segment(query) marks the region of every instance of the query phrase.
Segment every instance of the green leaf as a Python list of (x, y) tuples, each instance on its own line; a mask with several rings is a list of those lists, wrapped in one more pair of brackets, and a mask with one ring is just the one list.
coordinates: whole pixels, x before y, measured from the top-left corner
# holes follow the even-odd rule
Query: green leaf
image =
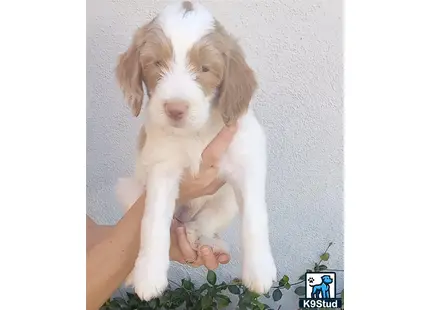
[(213, 299), (212, 298), (208, 293), (207, 295), (203, 296), (203, 297), (201, 301), (202, 304), (202, 308), (207, 308), (212, 306)]
[(250, 291), (251, 290), (246, 290), (243, 295), (243, 300), (247, 301), (245, 302), (250, 302), (254, 301), (261, 296), (260, 295), (260, 294)]
[(320, 265), (319, 267), (319, 271), (322, 271), (327, 269), (329, 268), (325, 265)]
[(140, 303), (141, 304), (142, 304), (141, 302), (134, 298), (131, 298), (127, 300), (127, 305), (128, 303), (129, 308), (133, 308), (133, 309), (138, 307)]
[(263, 295), (264, 296), (267, 298), (270, 298), (271, 296), (269, 292)]
[(282, 297), (283, 294), (282, 293), (280, 289), (275, 289), (272, 295), (273, 299), (275, 302), (279, 301)]
[(251, 300), (255, 300), (260, 297), (260, 294), (250, 291), (247, 291), (250, 293), (248, 293), (250, 296)]
[(254, 301), (253, 306), (253, 310), (255, 309), (256, 310), (262, 310), (266, 309), (265, 304), (262, 303), (258, 301)]
[(208, 293), (207, 294), (211, 296), (213, 299), (217, 294), (217, 289), (215, 287), (211, 287), (208, 289)]
[(218, 309), (221, 309), (227, 307), (231, 302), (230, 298), (228, 296), (222, 295), (217, 295), (217, 303)]
[(251, 307), (251, 301), (247, 298), (245, 297), (247, 296), (243, 296), (243, 297), (239, 299), (239, 303), (238, 305), (240, 310), (244, 309), (245, 310)]
[(249, 290), (244, 289), (244, 292), (240, 295), (241, 299), (241, 302), (247, 305), (248, 306), (249, 306), (252, 300), (252, 297)]
[(208, 283), (204, 283), (198, 290), (198, 292), (202, 293), (203, 292), (209, 288), (209, 287)]
[(149, 305), (152, 309), (156, 309), (159, 305), (159, 300), (160, 299), (156, 298), (154, 299), (153, 299), (149, 301)]
[(228, 288), (229, 292), (233, 294), (238, 295), (240, 294), (240, 288), (239, 290), (238, 286), (234, 285), (229, 285)]
[(211, 270), (209, 270), (207, 276), (207, 280), (210, 284), (215, 285), (216, 283), (217, 278), (215, 272), (214, 272)]
[(322, 254), (320, 257), (321, 260), (324, 261), (328, 261), (329, 257), (330, 257), (329, 253), (325, 252), (327, 253)]
[(279, 285), (281, 286), (285, 286), (289, 281), (289, 277), (286, 275), (284, 275), (282, 279), (279, 281)]
[(170, 296), (170, 292), (168, 291), (167, 291), (163, 294), (164, 295), (160, 297), (160, 304), (162, 305), (166, 304), (169, 300)]
[(188, 296), (187, 292), (183, 289), (182, 288), (178, 288), (171, 292), (169, 300), (170, 304), (177, 307), (185, 302), (188, 297)]
[(241, 304), (239, 304), (239, 310), (247, 310), (247, 305), (243, 303)]
[(136, 299), (136, 294), (130, 292), (126, 292), (126, 294), (129, 300), (130, 299)]
[(300, 286), (298, 287), (294, 290), (295, 294), (297, 294), (299, 296), (304, 296), (305, 294), (305, 288), (304, 286)]
[(111, 307), (113, 307), (113, 309), (128, 309), (127, 302), (123, 299), (119, 297), (115, 297), (111, 302)]
[(290, 283), (286, 283), (284, 287), (285, 287), (288, 291), (291, 287)]
[(222, 284), (216, 286), (216, 288), (218, 292), (222, 292), (223, 290), (227, 289), (227, 285), (228, 286), (225, 282), (220, 283)]
[(182, 286), (187, 290), (192, 290), (194, 285), (193, 284), (190, 280), (182, 279)]

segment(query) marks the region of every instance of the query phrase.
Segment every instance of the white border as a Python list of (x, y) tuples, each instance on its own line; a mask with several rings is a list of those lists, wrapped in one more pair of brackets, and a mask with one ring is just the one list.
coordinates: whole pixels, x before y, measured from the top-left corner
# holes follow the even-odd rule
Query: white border
[(86, 10), (84, 1), (5, 1), (0, 5), (1, 59), (0, 114), (1, 218), (0, 231), (1, 246), (0, 253), (0, 289), (2, 309), (16, 309), (33, 308), (73, 310), (85, 309), (85, 223), (86, 133), (86, 81), (85, 38)]
[(348, 0), (346, 4), (345, 27), (346, 31), (345, 52), (346, 68), (345, 91), (346, 110), (345, 153), (346, 236), (345, 245), (345, 291), (346, 309), (416, 309), (425, 308), (425, 292), (420, 289), (420, 282), (424, 280), (420, 271), (427, 268), (428, 257), (425, 253), (428, 242), (428, 210), (430, 206), (428, 195), (430, 188), (429, 179), (429, 112), (430, 100), (428, 91), (430, 87), (429, 46), (429, 1), (356, 1)]
[[(85, 229), (85, 51), (85, 2), (31, 1), (6, 1), (0, 8), (1, 49), (0, 154), (2, 190), (0, 237), (2, 246), (0, 254), (2, 309), (15, 309), (18, 304), (43, 305), (44, 309), (84, 309)], [(427, 296), (419, 290), (422, 272), (427, 266), (429, 190), (429, 94), (429, 3), (425, 1), (350, 1), (346, 2), (346, 85), (345, 89), (346, 149), (346, 245), (345, 284), (347, 309), (419, 309)]]

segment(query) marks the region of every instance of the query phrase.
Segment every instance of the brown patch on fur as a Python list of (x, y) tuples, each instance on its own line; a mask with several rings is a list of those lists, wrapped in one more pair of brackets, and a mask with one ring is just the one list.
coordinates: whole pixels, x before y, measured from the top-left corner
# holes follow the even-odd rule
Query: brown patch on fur
[[(207, 95), (219, 88), (218, 109), (227, 125), (233, 123), (242, 115), (246, 112), (257, 85), (253, 70), (247, 65), (242, 49), (234, 38), (228, 34), (218, 21), (216, 21), (214, 31), (206, 36), (192, 48), (189, 54), (189, 59), (190, 63), (196, 71), (198, 80)], [(206, 67), (210, 70), (207, 72), (203, 72), (202, 67)]]
[(169, 69), (170, 64), (173, 54), (173, 48), (171, 42), (165, 35), (163, 31), (153, 20), (136, 31), (131, 45), (126, 52), (120, 55), (118, 64), (116, 70), (116, 76), (121, 88), (134, 116), (139, 116), (144, 96), (144, 92), (142, 82), (144, 82), (150, 94), (157, 84), (158, 80), (163, 72)]
[(185, 10), (185, 14), (190, 12), (194, 10), (193, 5), (190, 1), (184, 1), (182, 4), (183, 9)]
[(221, 113), (224, 121), (227, 125), (233, 123), (246, 112), (253, 95), (258, 85), (253, 71), (246, 62), (242, 49), (234, 38), (227, 34), (223, 27), (217, 21), (215, 31), (215, 32), (223, 37), (224, 46), (227, 50), (224, 50), (225, 62), (225, 74), (220, 88), (219, 107)]
[(196, 80), (201, 86), (206, 96), (214, 93), (221, 83), (224, 75), (225, 62), (222, 53), (217, 48), (214, 40), (210, 36), (206, 36), (196, 43), (188, 53), (188, 60), (193, 72), (196, 74)]

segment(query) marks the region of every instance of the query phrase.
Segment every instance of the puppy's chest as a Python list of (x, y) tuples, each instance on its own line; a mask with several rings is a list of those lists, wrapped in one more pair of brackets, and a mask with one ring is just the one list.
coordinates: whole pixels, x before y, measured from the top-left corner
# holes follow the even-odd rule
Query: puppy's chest
[(160, 137), (148, 135), (147, 140), (139, 156), (138, 160), (146, 171), (153, 165), (161, 164), (171, 167), (185, 169), (190, 169), (190, 172), (195, 173), (199, 171), (201, 160), (201, 154), (209, 143), (215, 137), (216, 133), (192, 137)]

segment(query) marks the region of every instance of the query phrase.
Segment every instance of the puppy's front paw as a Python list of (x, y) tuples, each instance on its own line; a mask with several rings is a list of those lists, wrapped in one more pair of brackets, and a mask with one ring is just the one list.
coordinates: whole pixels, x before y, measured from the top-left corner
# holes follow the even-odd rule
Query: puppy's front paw
[(254, 253), (248, 256), (244, 257), (243, 272), (242, 281), (245, 286), (250, 290), (256, 293), (260, 294), (264, 294), (268, 292), (276, 279), (276, 275), (277, 271), (273, 258), (270, 252), (261, 252), (255, 251)]
[(148, 301), (154, 298), (161, 296), (167, 287), (168, 284), (167, 273), (169, 266), (169, 259), (165, 260), (158, 257), (153, 259), (148, 257), (143, 256), (139, 258), (136, 262), (135, 267), (133, 271), (133, 282), (135, 289), (135, 293), (143, 300)]

